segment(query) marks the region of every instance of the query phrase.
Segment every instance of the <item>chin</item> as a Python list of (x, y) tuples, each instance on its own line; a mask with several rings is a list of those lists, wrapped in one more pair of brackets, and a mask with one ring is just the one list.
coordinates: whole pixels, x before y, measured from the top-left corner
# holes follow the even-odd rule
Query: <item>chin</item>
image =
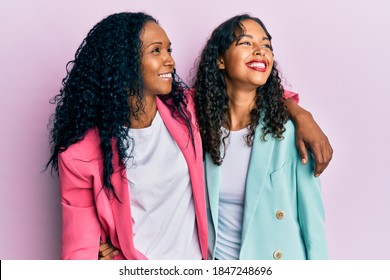
[(259, 81), (255, 83), (254, 83), (256, 87), (257, 88), (265, 85), (266, 83), (266, 81), (260, 81), (262, 82)]
[(158, 94), (160, 95), (167, 95), (172, 91), (170, 90), (168, 91), (163, 91)]

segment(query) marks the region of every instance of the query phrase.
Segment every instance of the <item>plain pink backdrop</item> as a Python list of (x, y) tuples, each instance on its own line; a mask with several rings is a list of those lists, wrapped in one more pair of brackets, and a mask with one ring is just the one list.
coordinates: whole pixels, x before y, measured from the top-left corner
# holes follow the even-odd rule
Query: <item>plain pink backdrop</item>
[(310, 110), (330, 139), (335, 151), (333, 160), (322, 176), (330, 257), (334, 259), (390, 259), (390, 185), (388, 175), (390, 171), (389, 91), (388, 87), (390, 58), (390, 4), (379, 0), (363, 1), (331, 0), (319, 2), (307, 0), (291, 1), (217, 1), (201, 0), (188, 2), (176, 0), (156, 1), (38, 0), (33, 1), (1, 0), (0, 5), (0, 125), (1, 129), (0, 146), (1, 151), (0, 168), (0, 259), (58, 259), (60, 254), (61, 214), (57, 179), (42, 171), (48, 158), (47, 122), (54, 109), (47, 101), (56, 94), (65, 75), (65, 64), (72, 59), (77, 48), (93, 25), (111, 13), (125, 11), (145, 11), (158, 19), (172, 41), (178, 72), (188, 82), (190, 78), (189, 73), (210, 31), (224, 20), (239, 13), (248, 12), (263, 19), (274, 39), (275, 56), (287, 81), (286, 87), (300, 93), (302, 106)]

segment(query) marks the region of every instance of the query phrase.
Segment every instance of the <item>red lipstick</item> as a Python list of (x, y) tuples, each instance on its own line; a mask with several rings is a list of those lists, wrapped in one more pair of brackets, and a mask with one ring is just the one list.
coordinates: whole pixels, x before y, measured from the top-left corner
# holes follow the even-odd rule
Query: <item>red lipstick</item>
[(247, 67), (253, 70), (261, 72), (265, 72), (267, 68), (267, 62), (264, 60), (253, 60), (247, 63), (246, 64)]

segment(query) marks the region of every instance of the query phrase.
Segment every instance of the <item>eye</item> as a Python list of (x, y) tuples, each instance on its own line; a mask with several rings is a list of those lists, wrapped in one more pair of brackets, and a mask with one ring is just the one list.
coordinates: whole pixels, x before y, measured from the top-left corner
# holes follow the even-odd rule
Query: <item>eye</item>
[(239, 45), (246, 45), (251, 46), (252, 45), (251, 42), (247, 41), (243, 41), (239, 42)]
[(271, 49), (271, 45), (269, 44), (263, 44), (262, 47), (265, 48)]
[(173, 49), (171, 48), (169, 48), (167, 49), (168, 53), (172, 53)]
[(152, 49), (151, 53), (160, 53), (160, 48), (156, 47), (157, 48)]

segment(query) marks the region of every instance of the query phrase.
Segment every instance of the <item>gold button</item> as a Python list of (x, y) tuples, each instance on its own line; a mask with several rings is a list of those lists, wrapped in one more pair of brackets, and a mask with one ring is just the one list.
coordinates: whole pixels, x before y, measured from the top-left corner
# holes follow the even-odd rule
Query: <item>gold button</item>
[(276, 260), (278, 260), (282, 258), (282, 252), (278, 250), (276, 250), (273, 254), (273, 258)]
[(279, 209), (276, 213), (276, 218), (280, 220), (284, 218), (285, 214), (284, 211), (280, 210)]

